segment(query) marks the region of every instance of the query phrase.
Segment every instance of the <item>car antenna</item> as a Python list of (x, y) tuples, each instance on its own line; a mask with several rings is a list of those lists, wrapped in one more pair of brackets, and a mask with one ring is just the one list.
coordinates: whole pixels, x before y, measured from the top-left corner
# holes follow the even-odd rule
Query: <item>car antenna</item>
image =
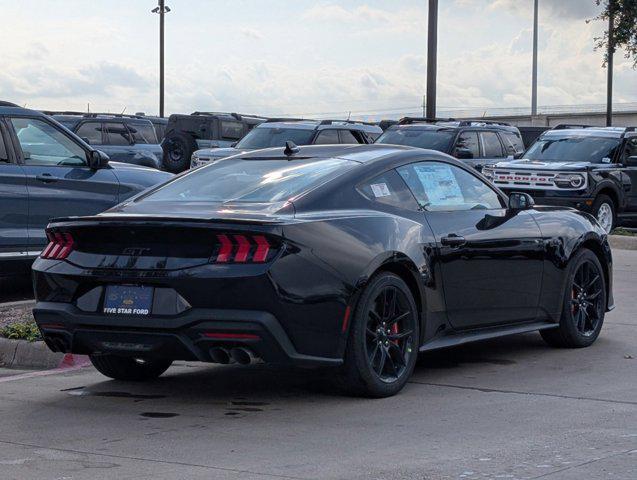
[(288, 160), (292, 159), (288, 157), (290, 157), (299, 152), (300, 152), (300, 147), (299, 147), (293, 142), (289, 140), (285, 142), (285, 146), (284, 153), (288, 158)]

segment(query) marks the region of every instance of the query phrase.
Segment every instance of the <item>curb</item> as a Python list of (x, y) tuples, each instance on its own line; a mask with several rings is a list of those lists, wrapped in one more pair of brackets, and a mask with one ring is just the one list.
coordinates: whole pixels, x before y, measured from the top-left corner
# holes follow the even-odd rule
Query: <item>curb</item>
[(613, 235), (608, 235), (609, 242), (612, 249), (633, 250), (637, 250), (637, 236)]
[(34, 299), (30, 299), (28, 300), (14, 301), (10, 302), (0, 303), (0, 309), (5, 309), (17, 307), (20, 307), (32, 304), (35, 305), (35, 301)]
[(65, 368), (86, 363), (86, 357), (81, 355), (58, 353), (50, 351), (43, 341), (30, 342), (23, 340), (16, 340), (0, 338), (0, 366), (8, 368), (43, 369)]

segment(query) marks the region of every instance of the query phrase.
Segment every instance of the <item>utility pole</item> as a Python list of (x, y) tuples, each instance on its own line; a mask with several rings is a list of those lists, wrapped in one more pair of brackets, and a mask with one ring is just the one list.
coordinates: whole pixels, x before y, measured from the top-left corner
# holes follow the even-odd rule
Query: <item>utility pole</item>
[(165, 6), (165, 0), (158, 0), (158, 7), (155, 8), (150, 12), (159, 14), (160, 21), (159, 28), (159, 53), (160, 61), (159, 68), (160, 72), (159, 85), (159, 116), (164, 117), (164, 15), (172, 10), (169, 7)]
[(428, 35), (427, 58), (427, 72), (426, 95), (426, 118), (436, 118), (436, 87), (437, 65), (437, 34), (438, 12), (438, 0), (429, 0), (428, 19)]
[(615, 0), (609, 0), (609, 15), (607, 57), (607, 99), (606, 122), (606, 126), (612, 126), (612, 106), (613, 84), (613, 57), (615, 49), (614, 44), (614, 26)]
[(537, 116), (537, 99), (538, 59), (538, 6), (539, 0), (534, 0), (534, 10), (533, 33), (533, 43), (532, 66), (532, 81), (531, 104), (531, 113), (532, 117)]

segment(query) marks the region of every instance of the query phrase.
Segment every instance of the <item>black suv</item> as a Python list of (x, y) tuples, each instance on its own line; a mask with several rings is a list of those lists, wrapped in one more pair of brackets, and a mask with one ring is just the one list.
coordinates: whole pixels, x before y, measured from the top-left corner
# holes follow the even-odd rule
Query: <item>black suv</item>
[(43, 111), (77, 135), (87, 143), (106, 154), (114, 161), (135, 164), (160, 169), (162, 152), (157, 135), (156, 129), (151, 120), (145, 116), (101, 113), (59, 112)]
[(479, 171), (485, 165), (506, 157), (517, 158), (524, 152), (524, 146), (520, 133), (516, 127), (500, 122), (481, 120), (458, 120), (451, 118), (442, 119), (438, 118), (405, 117), (395, 125), (388, 127), (375, 143), (387, 144), (404, 145), (440, 151), (453, 156), (471, 165)]
[(637, 221), (637, 127), (598, 127), (579, 125), (559, 125), (541, 135), (524, 154), (522, 159), (500, 162), (484, 168), (483, 174), (505, 192), (524, 190), (531, 194), (538, 204), (568, 206), (592, 213), (606, 232), (610, 232), (619, 221)]
[(163, 152), (163, 169), (176, 173), (188, 169), (193, 151), (205, 148), (231, 147), (254, 127), (266, 120), (262, 117), (232, 113), (206, 112), (194, 112), (190, 114), (174, 114), (169, 117), (164, 140), (162, 144)]
[(252, 150), (276, 147), (284, 147), (288, 140), (298, 145), (335, 144), (370, 144), (382, 134), (382, 130), (377, 124), (347, 120), (320, 120), (278, 119), (272, 118), (257, 126), (233, 147), (223, 148), (212, 148), (199, 150), (193, 153), (190, 167), (195, 168), (206, 164), (212, 161)]

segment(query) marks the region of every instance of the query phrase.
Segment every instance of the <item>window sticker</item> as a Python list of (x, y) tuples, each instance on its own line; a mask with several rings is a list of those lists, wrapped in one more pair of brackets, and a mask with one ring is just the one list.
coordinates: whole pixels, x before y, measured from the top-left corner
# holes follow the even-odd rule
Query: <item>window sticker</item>
[(428, 164), (418, 165), (414, 167), (417, 175), (424, 188), (430, 204), (438, 206), (445, 205), (460, 205), (465, 203), (460, 187), (451, 168), (444, 164), (433, 164)]
[(380, 183), (376, 184), (371, 184), (370, 186), (375, 197), (377, 198), (382, 197), (391, 196), (391, 192), (389, 190), (386, 183)]

